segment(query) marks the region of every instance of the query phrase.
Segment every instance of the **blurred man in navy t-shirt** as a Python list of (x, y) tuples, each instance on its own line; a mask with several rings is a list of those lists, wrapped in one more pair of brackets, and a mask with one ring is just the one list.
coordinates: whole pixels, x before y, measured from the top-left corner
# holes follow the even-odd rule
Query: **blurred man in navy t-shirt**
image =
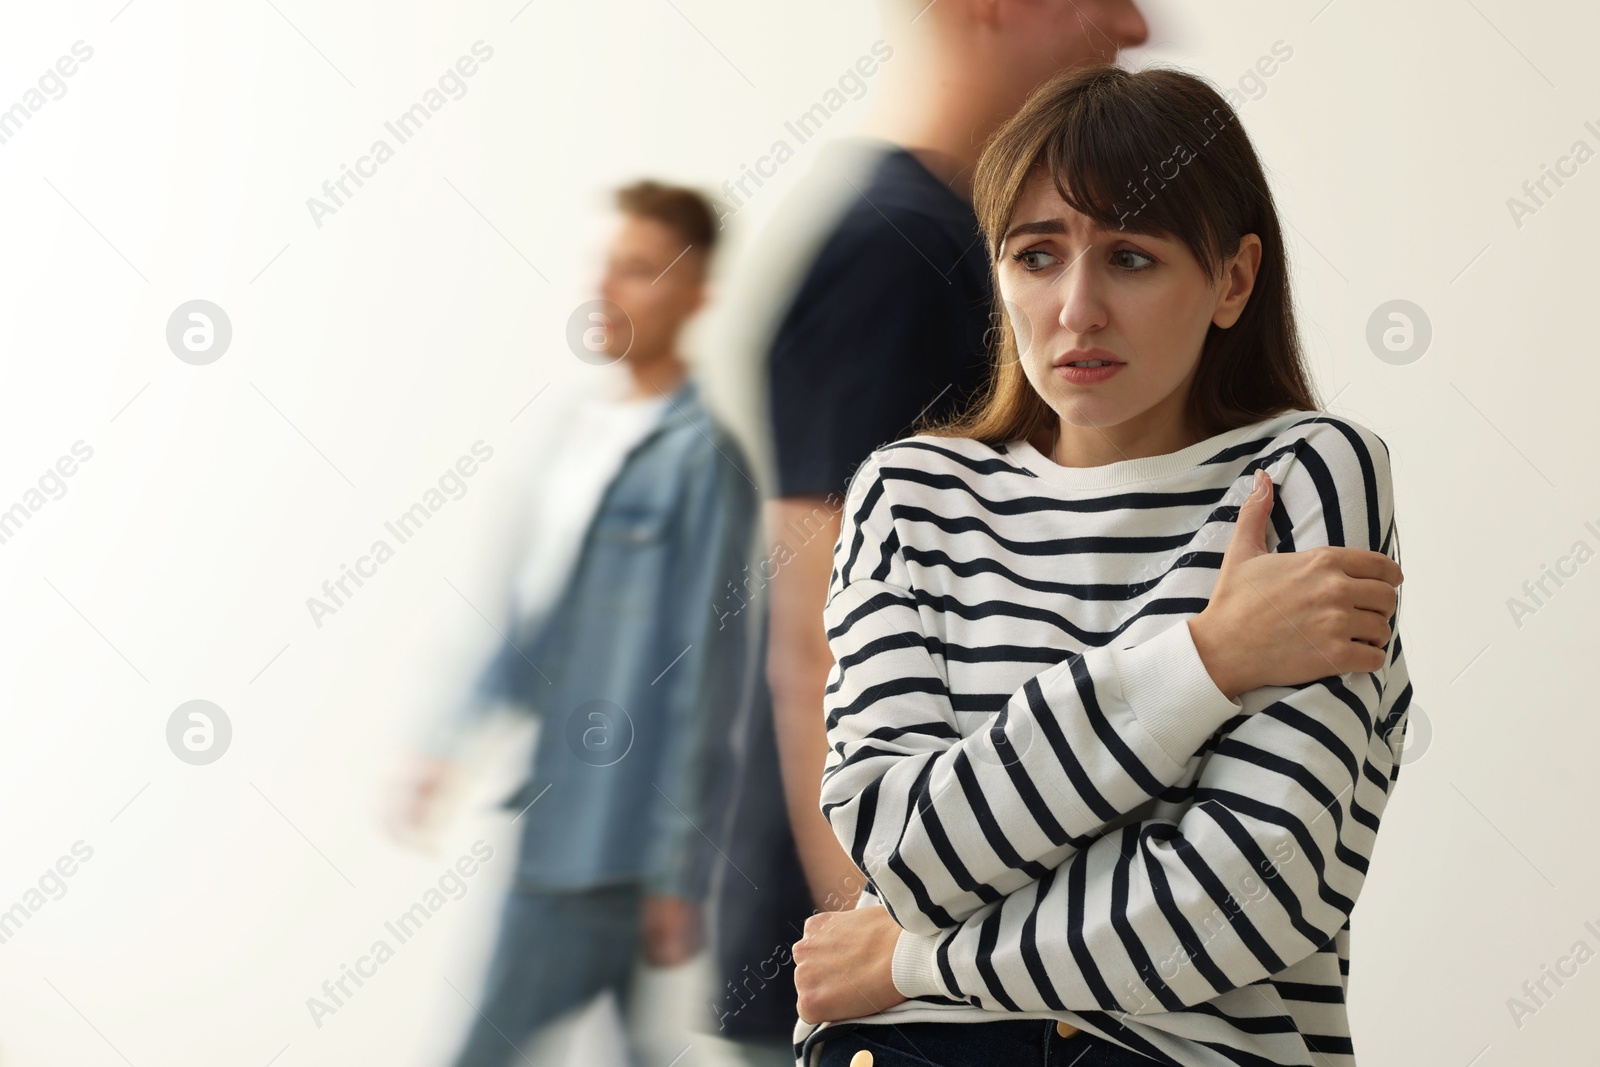
[[(970, 201), (971, 172), (986, 138), (1038, 86), (1067, 67), (1107, 59), (1147, 39), (1146, 23), (1132, 0), (1046, 0), (1025, 5), (974, 0), (879, 0), (884, 36), (893, 51), (883, 62), (872, 112), (859, 135), (826, 146), (798, 200), (833, 204), (801, 226), (824, 227), (820, 242), (779, 242), (816, 251), (765, 332), (766, 400), (773, 462), (764, 518), (776, 566), (769, 586), (765, 677), (773, 718), (763, 722), (758, 706), (745, 724), (744, 755), (726, 844), (729, 861), (750, 877), (724, 880), (715, 917), (725, 1002), (715, 1006), (720, 1031), (743, 1042), (750, 1062), (793, 1063), (789, 1040), (796, 1014), (792, 963), (787, 952), (813, 911), (852, 908), (865, 881), (818, 809), (825, 750), (822, 696), (833, 661), (821, 621), (844, 491), (856, 467), (875, 448), (912, 433), (920, 417), (942, 418), (972, 399), (986, 381), (992, 306), (990, 268)], [(781, 248), (757, 241), (757, 267)]]

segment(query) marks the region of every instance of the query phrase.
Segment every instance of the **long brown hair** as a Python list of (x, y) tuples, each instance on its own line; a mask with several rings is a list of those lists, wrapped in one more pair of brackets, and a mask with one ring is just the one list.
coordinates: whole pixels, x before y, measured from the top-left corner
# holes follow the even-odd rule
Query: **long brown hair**
[(974, 171), (974, 208), (990, 254), (996, 328), (988, 382), (964, 411), (944, 420), (929, 420), (915, 432), (973, 438), (992, 445), (1032, 435), (1058, 419), (1024, 374), (1012, 322), (1000, 293), (998, 273), (1004, 234), (1035, 167), (1042, 166), (1066, 204), (1104, 226), (1139, 233), (1170, 235), (1183, 241), (1213, 281), (1247, 232), (1260, 237), (1262, 256), (1254, 287), (1238, 321), (1229, 329), (1209, 326), (1186, 409), (1189, 424), (1211, 436), (1294, 409), (1317, 410), (1294, 318), (1282, 232), (1262, 165), (1235, 112), (1223, 96), (1201, 78), (1179, 70), (1154, 67), (1135, 72), (1102, 62), (1069, 70), (1041, 86), (987, 141)]

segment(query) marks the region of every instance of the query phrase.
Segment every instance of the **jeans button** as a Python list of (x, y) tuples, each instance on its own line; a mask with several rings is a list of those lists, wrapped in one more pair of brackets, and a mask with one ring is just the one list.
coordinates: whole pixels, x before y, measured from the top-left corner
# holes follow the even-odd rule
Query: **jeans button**
[(1065, 1021), (1058, 1021), (1056, 1028), (1057, 1034), (1063, 1038), (1068, 1038), (1079, 1032), (1077, 1028), (1071, 1024)]

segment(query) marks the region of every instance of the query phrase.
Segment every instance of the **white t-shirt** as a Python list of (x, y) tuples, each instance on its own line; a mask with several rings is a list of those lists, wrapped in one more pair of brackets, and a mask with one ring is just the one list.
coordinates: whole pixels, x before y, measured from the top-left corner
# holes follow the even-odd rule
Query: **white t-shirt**
[(579, 556), (585, 534), (604, 492), (621, 469), (628, 452), (657, 425), (669, 403), (664, 395), (627, 399), (619, 387), (575, 403), (566, 417), (564, 429), (554, 437), (554, 449), (539, 461), (530, 482), (513, 582), (513, 601), (520, 619), (536, 620), (552, 609)]

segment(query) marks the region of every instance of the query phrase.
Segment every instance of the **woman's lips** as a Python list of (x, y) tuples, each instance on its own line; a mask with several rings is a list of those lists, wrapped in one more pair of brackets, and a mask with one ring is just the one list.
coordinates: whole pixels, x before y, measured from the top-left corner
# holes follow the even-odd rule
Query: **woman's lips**
[(1080, 367), (1064, 364), (1053, 367), (1054, 372), (1073, 384), (1088, 385), (1095, 384), (1109, 379), (1126, 364), (1112, 363), (1106, 366), (1094, 367)]

